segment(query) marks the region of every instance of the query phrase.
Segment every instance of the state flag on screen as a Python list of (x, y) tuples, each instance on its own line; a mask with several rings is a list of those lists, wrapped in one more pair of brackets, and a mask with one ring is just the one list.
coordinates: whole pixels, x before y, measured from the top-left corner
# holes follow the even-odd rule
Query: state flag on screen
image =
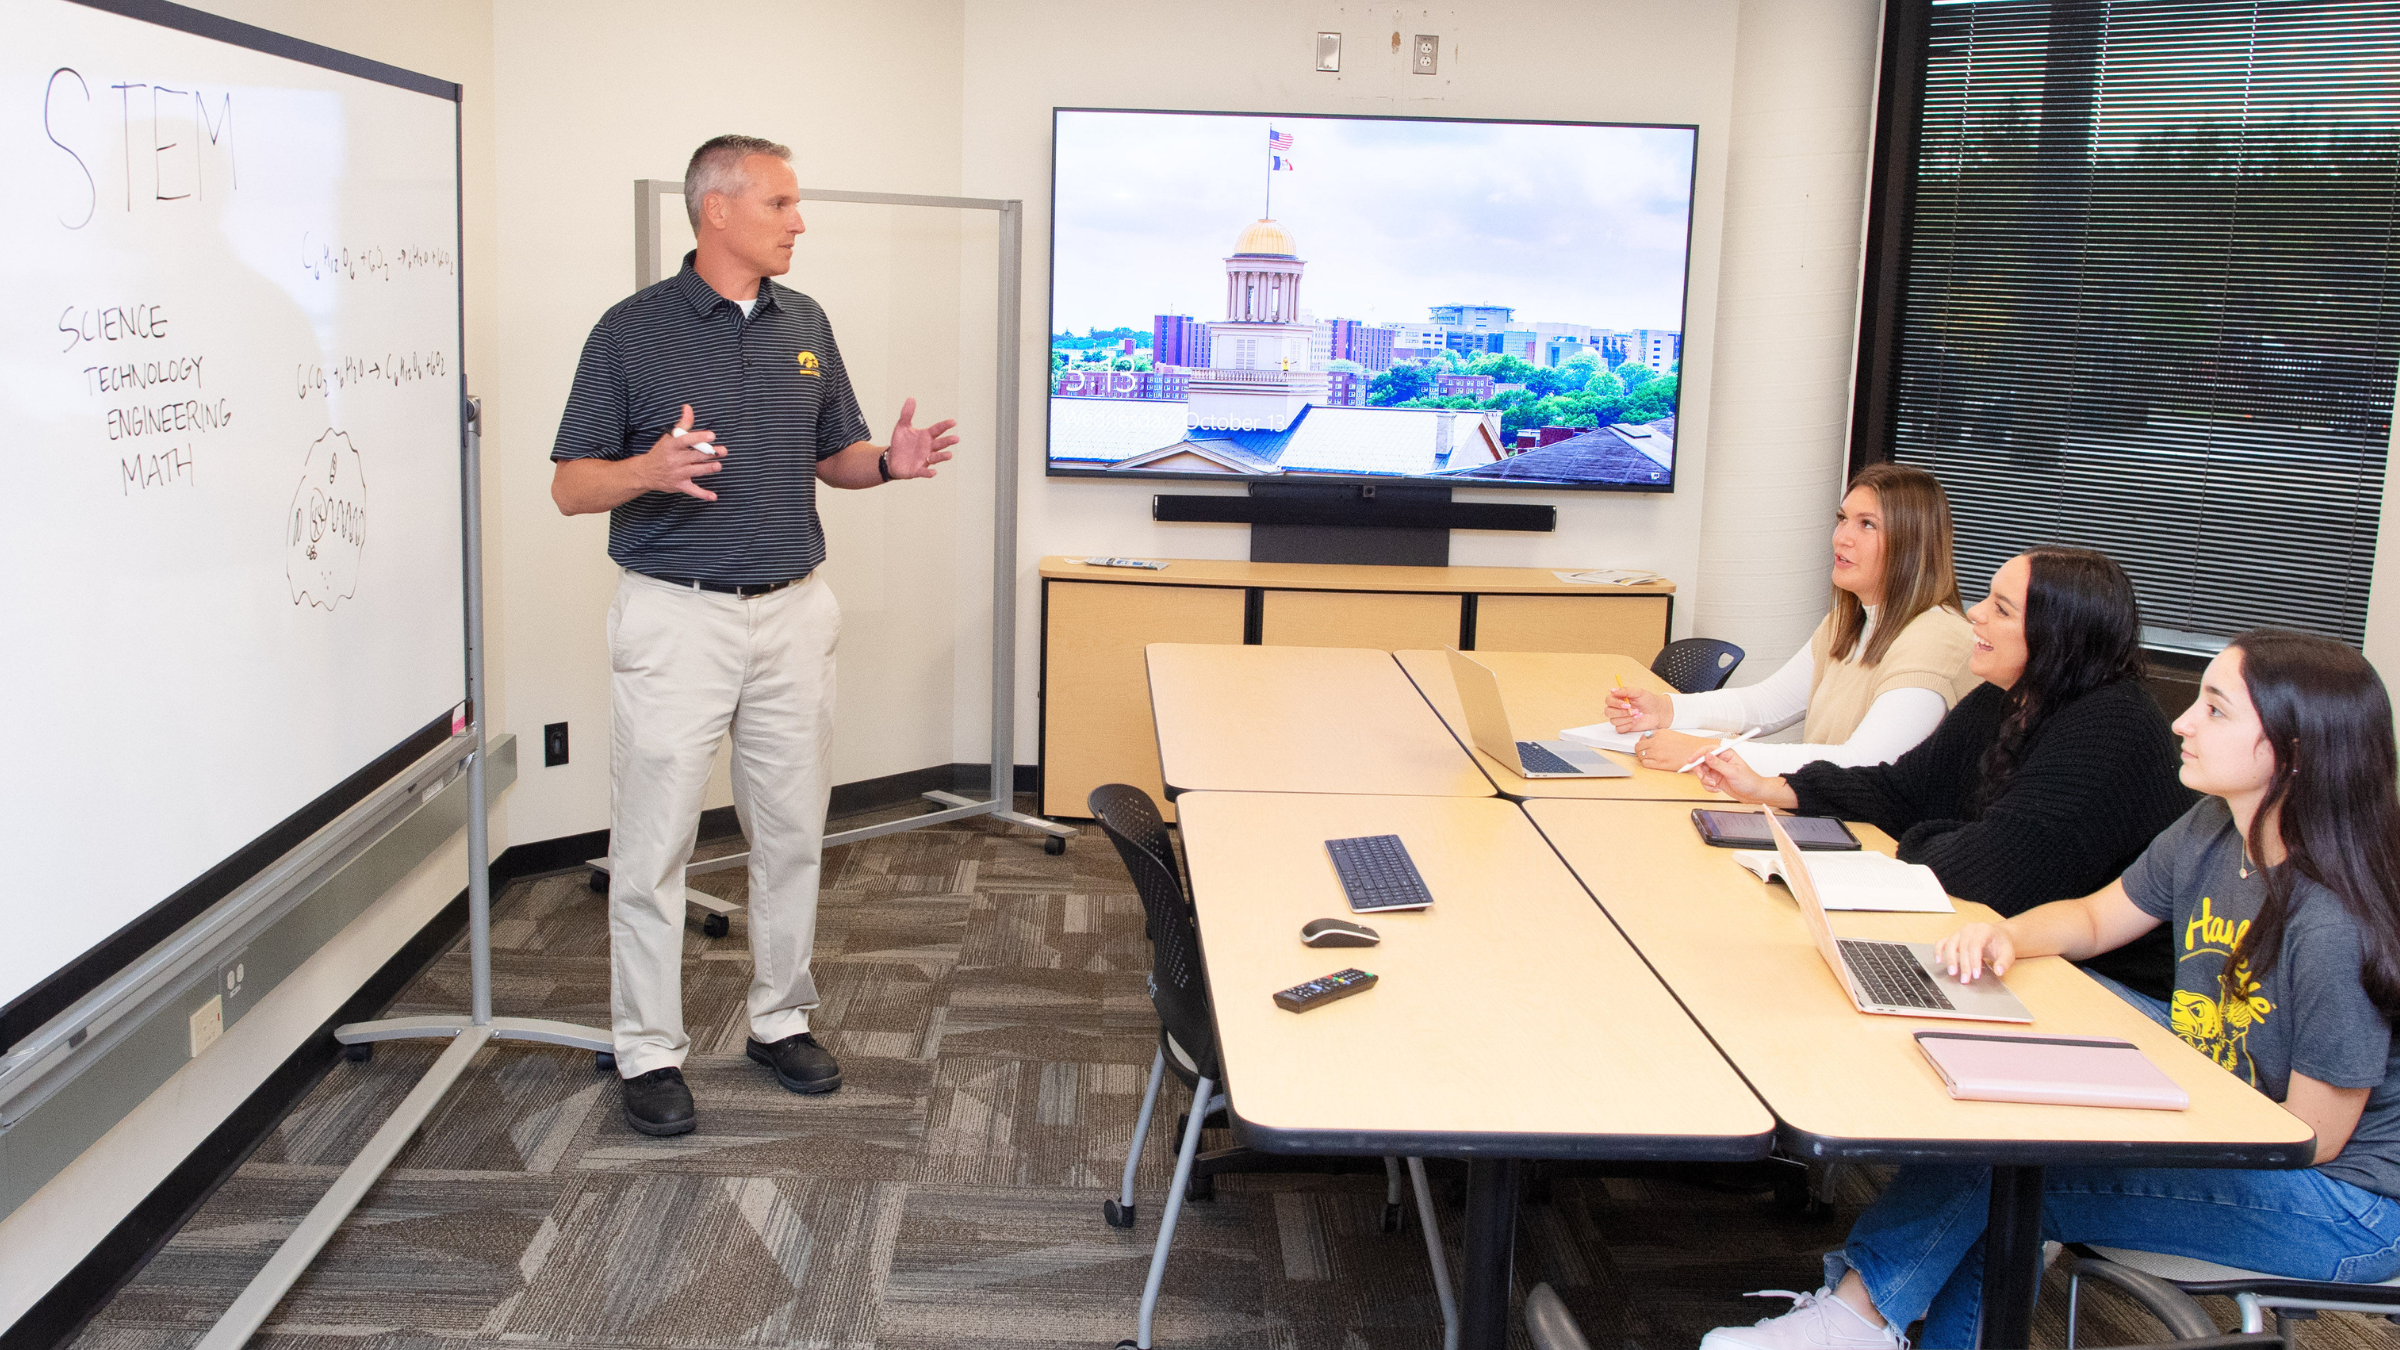
[(1290, 133), (1269, 128), (1269, 140), (1271, 171), (1296, 169), (1295, 164), (1288, 152), (1293, 148), (1294, 136)]

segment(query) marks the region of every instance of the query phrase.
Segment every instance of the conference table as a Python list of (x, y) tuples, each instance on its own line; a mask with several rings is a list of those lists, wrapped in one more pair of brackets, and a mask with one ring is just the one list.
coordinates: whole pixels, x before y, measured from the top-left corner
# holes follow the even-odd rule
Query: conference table
[[(1239, 1137), (1264, 1150), (1470, 1156), (1469, 1278), (1462, 1295), (1462, 1346), (1504, 1344), (1508, 1236), (1513, 1233), (1514, 1158), (1734, 1157), (1740, 1135), (1733, 1115), (1676, 1143), (1636, 1117), (1669, 1063), (1649, 1058), (1634, 1079), (1619, 1078), (1622, 1022), (1521, 1018), (1511, 1024), (1575, 1065), (1604, 1045), (1611, 1058), (1568, 1084), (1594, 1100), (1540, 1094), (1512, 1102), (1522, 1064), (1470, 1094), (1433, 1094), (1398, 1073), (1411, 1040), (1437, 1031), (1419, 997), (1485, 1015), (1524, 999), (1530, 970), (1617, 958), (1599, 936), (1571, 954), (1519, 928), (1514, 891), (1481, 889), (1481, 870), (1564, 864), (1584, 905), (1643, 965), (1639, 990), (1663, 989), (1714, 1046), (1679, 1065), (1702, 1084), (1736, 1072), (1772, 1114), (1774, 1137), (1791, 1156), (1829, 1161), (1978, 1163), (1993, 1166), (1982, 1345), (2026, 1346), (2039, 1285), (2041, 1169), (2052, 1164), (2305, 1167), (2314, 1152), (2309, 1128), (2055, 957), (2020, 962), (2008, 981), (2037, 1018), (2028, 1030), (2129, 1039), (2191, 1094), (2190, 1110), (2173, 1112), (1952, 1101), (1909, 1033), (1958, 1022), (1858, 1014), (1821, 960), (1785, 890), (1759, 882), (1691, 829), (1689, 777), (1639, 769), (1627, 780), (1523, 780), (1470, 751), (1440, 654), (1290, 648), (1156, 646), (1148, 653), (1165, 776), (1178, 802)], [(1438, 903), (1420, 916), (1378, 916), (1395, 940), (1349, 964), (1404, 973), (1396, 984), (1299, 1017), (1273, 1008), (1267, 994), (1345, 964), (1298, 942), (1298, 923), (1347, 910), (1321, 841), (1361, 833), (1401, 833)], [(1624, 659), (1476, 652), (1498, 674), (1517, 734), (1528, 739), (1600, 718), (1583, 715), (1632, 664)], [(1926, 941), (1987, 910), (1960, 901), (1958, 915), (1839, 913), (1840, 934)], [(1342, 743), (1380, 746), (1393, 787), (1377, 789), (1341, 760), (1326, 766), (1324, 719), (1343, 722)], [(1328, 1093), (1316, 1049), (1400, 1051)], [(1536, 834), (1478, 824), (1471, 849), (1458, 830), (1515, 811)], [(1419, 709), (1397, 700), (1371, 657), (1419, 691)], [(1418, 989), (1425, 959), (1450, 960), (1438, 996)], [(1451, 734), (1449, 771), (1425, 729), (1425, 712)], [(1527, 940), (1536, 944), (1518, 964), (1476, 964)], [(1524, 902), (1554, 926), (1567, 923), (1547, 899)], [(1864, 843), (1890, 852), (1881, 831), (1854, 825)]]
[(1387, 652), (1371, 649), (1153, 643), (1145, 651), (1166, 795), (1172, 802), (1195, 790), (1489, 797), (1497, 791)]
[[(1606, 697), (1617, 686), (1664, 692), (1669, 686), (1632, 657), (1610, 654), (1475, 651), (1466, 654), (1494, 671), (1515, 739), (1554, 740), (1567, 728), (1592, 725), (1606, 721)], [(1724, 802), (1726, 798), (1703, 787), (1695, 775), (1640, 767), (1630, 755), (1603, 752), (1634, 771), (1632, 778), (1526, 778), (1474, 746), (1444, 649), (1398, 651), (1392, 654), (1415, 687), (1503, 796), (1519, 800), (1541, 797), (1604, 800), (1675, 800)]]
[[(1275, 1153), (1462, 1157), (1470, 1160), (1460, 1302), (1461, 1345), (1474, 1350), (1505, 1345), (1521, 1159), (1752, 1161), (1766, 1156), (1776, 1122), (1585, 891), (1517, 805), (1498, 798), (1192, 791), (1177, 803), (1235, 1131), (1245, 1145)], [(1383, 939), (1374, 948), (1310, 949), (1298, 937), (1307, 920), (1351, 914), (1323, 840), (1396, 833), (1435, 899), (1429, 909), (1365, 916)], [(1374, 988), (1297, 1015), (1271, 1003), (1272, 993), (1354, 965), (1378, 975)]]
[[(1994, 1171), (1986, 1245), (1984, 1345), (2028, 1345), (2041, 1268), (2040, 1196), (2044, 1166), (2078, 1165), (2278, 1168), (2306, 1166), (2314, 1154), (2310, 1128), (2058, 957), (2032, 958), (2013, 965), (2005, 981), (2035, 1016), (2027, 1034), (2117, 1037), (2132, 1042), (2191, 1096), (2189, 1110), (2166, 1111), (1953, 1100), (1912, 1038), (1917, 1030), (1959, 1030), (1956, 1020), (1860, 1014), (1824, 963), (1787, 889), (1763, 882), (1699, 838), (1684, 803), (1552, 800), (1524, 802), (1524, 811), (1623, 933), (1774, 1112), (1786, 1156), (1830, 1162), (1989, 1164)], [(1933, 942), (1967, 921), (1998, 917), (1984, 906), (1957, 900), (1958, 914), (1834, 913), (1828, 917), (1837, 936)], [(1851, 825), (1865, 845), (1890, 855), (1891, 838), (1870, 826)]]

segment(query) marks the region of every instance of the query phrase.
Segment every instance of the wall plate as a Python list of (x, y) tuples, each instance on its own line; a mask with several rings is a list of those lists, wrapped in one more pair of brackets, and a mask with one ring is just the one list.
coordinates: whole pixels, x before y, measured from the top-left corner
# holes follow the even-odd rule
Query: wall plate
[(1340, 71), (1341, 34), (1337, 32), (1319, 32), (1316, 36), (1316, 70), (1320, 72), (1336, 72)]
[(1437, 73), (1439, 40), (1438, 35), (1417, 34), (1414, 39), (1412, 54), (1412, 73), (1422, 75), (1432, 75)]

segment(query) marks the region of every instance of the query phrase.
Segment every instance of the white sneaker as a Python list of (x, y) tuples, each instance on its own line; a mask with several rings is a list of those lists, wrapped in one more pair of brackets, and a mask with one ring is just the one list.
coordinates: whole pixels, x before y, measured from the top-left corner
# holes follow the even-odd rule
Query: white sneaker
[(1705, 1335), (1700, 1350), (1907, 1350), (1907, 1339), (1888, 1326), (1875, 1326), (1834, 1296), (1830, 1289), (1822, 1288), (1812, 1294), (1775, 1290), (1753, 1292), (1744, 1297), (1781, 1297), (1793, 1300), (1794, 1306), (1784, 1315), (1763, 1319), (1749, 1327), (1720, 1327)]

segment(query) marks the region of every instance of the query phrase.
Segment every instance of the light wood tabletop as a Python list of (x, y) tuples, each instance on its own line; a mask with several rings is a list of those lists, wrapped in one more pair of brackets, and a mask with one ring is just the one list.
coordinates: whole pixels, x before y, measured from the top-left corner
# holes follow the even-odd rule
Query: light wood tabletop
[[(2035, 1015), (2031, 1033), (2112, 1036), (2131, 1041), (2191, 1095), (2191, 1108), (2180, 1112), (1952, 1100), (1911, 1037), (1918, 1029), (2007, 1029), (1998, 1025), (1860, 1014), (1818, 955), (1795, 902), (1781, 885), (1766, 885), (1696, 835), (1687, 803), (1538, 800), (1523, 807), (1623, 931), (1783, 1122), (1786, 1146), (1807, 1157), (1887, 1162), (1940, 1160), (2039, 1165), (2109, 1162), (2125, 1165), (2289, 1165), (2312, 1151), (2308, 1127), (2059, 958), (2029, 959), (2012, 968), (2005, 981)], [(1959, 902), (1959, 914), (1836, 913), (1830, 922), (1840, 936), (1933, 942), (1969, 919), (1993, 917), (1983, 906)], [(1863, 843), (1889, 854), (1893, 842), (1878, 830), (1853, 824)]]
[(1197, 790), (1490, 797), (1495, 789), (1386, 652), (1359, 648), (1319, 648), (1161, 643), (1145, 648), (1164, 784), (1170, 797)]
[[(1671, 688), (1633, 657), (1610, 654), (1480, 651), (1465, 653), (1494, 671), (1517, 740), (1553, 740), (1565, 729), (1604, 722), (1606, 696), (1620, 678), (1626, 687), (1662, 691)], [(1600, 752), (1634, 770), (1632, 778), (1564, 779), (1527, 779), (1473, 746), (1445, 650), (1403, 650), (1393, 655), (1446, 725), (1504, 795), (1515, 799), (1682, 800), (1730, 804), (1730, 799), (1702, 787), (1696, 776), (1642, 768), (1628, 755)]]
[[(1195, 792), (1181, 798), (1181, 826), (1232, 1104), (1247, 1143), (1287, 1152), (1446, 1154), (1564, 1158), (1760, 1158), (1774, 1122), (1512, 803), (1486, 799)], [(1357, 917), (1383, 936), (1374, 948), (1308, 948), (1299, 935), (1309, 919), (1352, 916), (1323, 840), (1396, 833), (1435, 899), (1428, 910)], [(1297, 1015), (1272, 1003), (1272, 993), (1353, 966), (1374, 972), (1380, 983), (1360, 994)]]

